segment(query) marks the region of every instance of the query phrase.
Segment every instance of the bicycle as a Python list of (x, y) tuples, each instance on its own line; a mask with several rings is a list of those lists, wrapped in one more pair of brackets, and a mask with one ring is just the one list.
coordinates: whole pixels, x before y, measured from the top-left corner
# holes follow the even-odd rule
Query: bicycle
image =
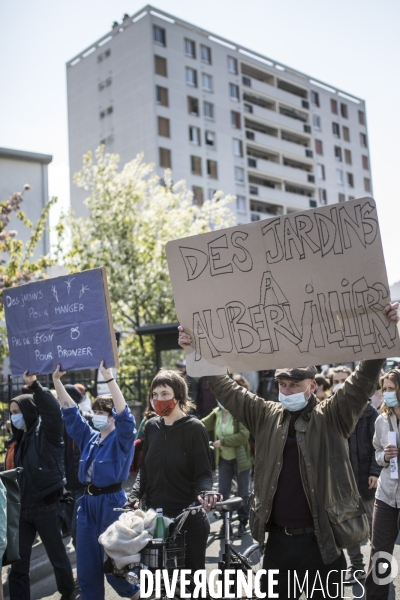
[[(247, 592), (245, 598), (256, 598), (255, 577), (260, 569), (262, 569), (264, 546), (257, 543), (253, 544), (242, 553), (238, 552), (234, 547), (230, 537), (230, 514), (241, 507), (243, 503), (243, 499), (239, 497), (234, 497), (224, 501), (217, 503), (215, 508), (220, 509), (223, 515), (225, 532), (224, 537), (224, 550), (222, 556), (222, 560), (218, 562), (218, 567), (222, 572), (221, 580), (228, 569), (241, 570), (248, 576), (248, 572), (251, 571), (253, 578), (251, 591), (251, 595)], [(235, 597), (239, 596), (237, 582), (230, 591), (235, 593)], [(223, 590), (224, 595), (229, 590)]]
[[(156, 591), (156, 595), (152, 594), (151, 599), (158, 598), (165, 600), (169, 598), (181, 598), (181, 582), (179, 576), (179, 571), (185, 567), (185, 533), (182, 529), (189, 514), (194, 514), (203, 509), (202, 505), (192, 504), (173, 520), (168, 529), (168, 535), (165, 541), (153, 539), (140, 552), (140, 563), (127, 565), (122, 569), (109, 565), (110, 572), (116, 576), (125, 577), (133, 584), (138, 584), (140, 580), (140, 571), (144, 569), (154, 574), (158, 571), (167, 570), (169, 581), (166, 588), (165, 581), (161, 578)], [(254, 544), (247, 548), (243, 554), (235, 550), (230, 539), (229, 527), (230, 513), (241, 507), (243, 502), (242, 498), (234, 497), (224, 501), (218, 501), (214, 507), (222, 512), (225, 524), (225, 547), (222, 560), (218, 562), (218, 568), (221, 572), (217, 580), (222, 582), (223, 598), (225, 597), (224, 573), (229, 569), (243, 570), (245, 578), (250, 570), (254, 577), (262, 565), (262, 550), (258, 544)], [(211, 600), (212, 596), (209, 594), (208, 583), (204, 584), (205, 593), (198, 597)], [(257, 598), (253, 584), (251, 596), (247, 592), (243, 597), (250, 599)], [(187, 578), (192, 586), (197, 585), (193, 578), (187, 574)], [(236, 594), (238, 585), (234, 584), (228, 588)], [(122, 512), (132, 509), (117, 508), (113, 511)], [(215, 492), (202, 492), (203, 496)], [(173, 574), (178, 571), (178, 576)], [(112, 559), (106, 559), (112, 563)], [(170, 595), (174, 589), (174, 595)]]

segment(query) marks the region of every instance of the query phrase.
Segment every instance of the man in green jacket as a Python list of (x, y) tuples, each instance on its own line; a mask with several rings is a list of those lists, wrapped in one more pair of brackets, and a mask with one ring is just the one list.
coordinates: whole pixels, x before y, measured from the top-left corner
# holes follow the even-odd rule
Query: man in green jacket
[[(363, 504), (358, 492), (349, 458), (347, 441), (375, 389), (384, 360), (363, 360), (345, 383), (330, 399), (317, 403), (314, 395), (316, 367), (278, 369), (275, 374), (279, 385), (279, 402), (269, 402), (251, 393), (238, 385), (227, 376), (208, 377), (209, 384), (217, 399), (254, 435), (256, 447), (254, 490), (250, 500), (251, 511), (250, 524), (253, 536), (261, 544), (265, 539), (265, 531), (269, 532), (262, 568), (279, 570), (278, 583), (274, 590), (280, 598), (300, 598), (302, 584), (308, 598), (343, 598), (341, 581), (347, 566), (342, 549), (356, 544), (368, 538), (368, 523)], [(383, 312), (388, 319), (397, 322), (399, 303), (386, 305)], [(179, 327), (179, 344), (183, 347), (191, 345), (191, 337)], [(266, 577), (261, 590), (267, 592)]]

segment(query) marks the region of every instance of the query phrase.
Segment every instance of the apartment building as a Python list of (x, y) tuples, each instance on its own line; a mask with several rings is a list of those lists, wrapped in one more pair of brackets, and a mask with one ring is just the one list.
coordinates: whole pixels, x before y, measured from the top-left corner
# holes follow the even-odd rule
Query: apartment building
[[(236, 196), (233, 208), (239, 224), (372, 194), (372, 190), (365, 103), (362, 99), (316, 79), (148, 5), (133, 16), (125, 15), (120, 23), (115, 22), (110, 31), (67, 63), (70, 170), (72, 175), (81, 168), (83, 154), (103, 143), (107, 151), (119, 153), (122, 165), (143, 151), (146, 162), (154, 162), (161, 177), (165, 168), (171, 168), (174, 182), (184, 178), (194, 194), (194, 202), (200, 204), (218, 189)], [(72, 207), (78, 215), (85, 215), (84, 193), (71, 183)]]

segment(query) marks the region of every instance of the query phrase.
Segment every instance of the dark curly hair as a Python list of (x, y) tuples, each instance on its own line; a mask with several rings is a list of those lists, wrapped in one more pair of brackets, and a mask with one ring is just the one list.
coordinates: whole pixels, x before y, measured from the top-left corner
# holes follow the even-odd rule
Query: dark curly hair
[(102, 411), (106, 412), (110, 415), (112, 414), (112, 410), (114, 407), (114, 403), (111, 394), (107, 394), (99, 396), (98, 396), (95, 400), (92, 406), (92, 410), (95, 411)]

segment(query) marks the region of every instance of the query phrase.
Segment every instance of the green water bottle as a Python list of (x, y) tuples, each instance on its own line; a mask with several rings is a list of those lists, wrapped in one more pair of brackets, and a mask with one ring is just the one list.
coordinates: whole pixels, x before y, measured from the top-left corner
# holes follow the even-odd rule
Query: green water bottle
[(161, 508), (157, 508), (157, 514), (156, 525), (154, 533), (154, 539), (162, 539), (164, 542), (166, 538), (166, 527), (164, 522), (163, 513), (163, 509)]

